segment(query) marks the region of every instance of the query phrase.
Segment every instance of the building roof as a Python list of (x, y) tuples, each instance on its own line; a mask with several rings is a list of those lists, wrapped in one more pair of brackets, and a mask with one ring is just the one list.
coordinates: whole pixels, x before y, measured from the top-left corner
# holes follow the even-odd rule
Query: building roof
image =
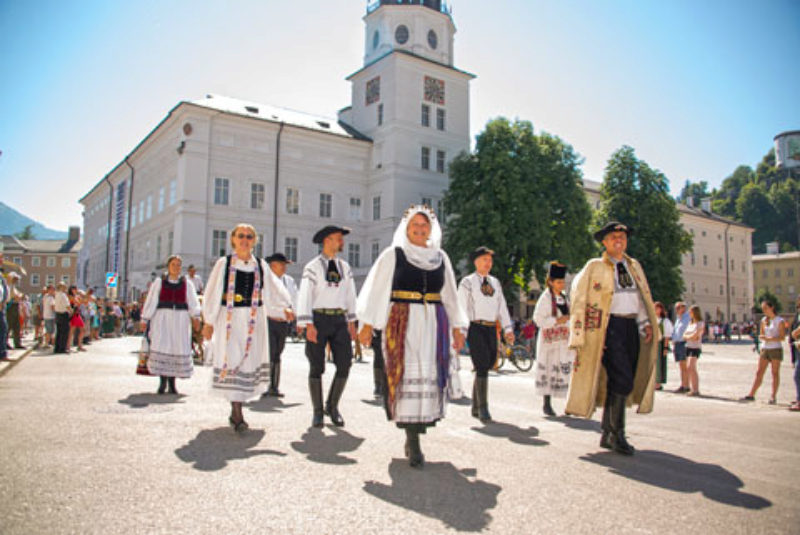
[(779, 260), (796, 259), (800, 259), (800, 251), (794, 251), (790, 252), (773, 254), (762, 254), (752, 255), (752, 262), (760, 261)]
[(731, 219), (717, 215), (712, 212), (707, 212), (699, 208), (694, 207), (690, 207), (683, 203), (678, 202), (677, 204), (678, 210), (682, 213), (690, 214), (699, 217), (735, 226), (741, 227), (746, 229), (755, 230), (753, 227)]
[(393, 49), (384, 54), (376, 58), (353, 73), (346, 77), (346, 80), (350, 80), (357, 75), (383, 59), (393, 54), (401, 54), (409, 56), (416, 59), (442, 67), (473, 79), (478, 77), (476, 75), (471, 73), (437, 61), (418, 55), (406, 50), (400, 49)]
[(0, 240), (4, 243), (4, 253), (35, 253), (52, 254), (59, 253), (63, 254), (68, 253), (75, 253), (79, 252), (82, 246), (82, 241), (64, 240), (22, 240), (10, 235), (1, 235)]

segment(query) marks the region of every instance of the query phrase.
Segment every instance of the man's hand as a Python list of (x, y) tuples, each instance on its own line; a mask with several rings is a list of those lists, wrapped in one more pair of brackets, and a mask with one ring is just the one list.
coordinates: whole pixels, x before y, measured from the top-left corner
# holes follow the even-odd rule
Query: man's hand
[(368, 347), (372, 346), (373, 330), (371, 325), (366, 324), (362, 327), (358, 336), (360, 342), (362, 346)]
[(648, 324), (645, 328), (645, 334), (644, 341), (645, 343), (649, 343), (652, 341), (653, 337), (653, 331), (652, 326)]
[(139, 332), (143, 332), (142, 333), (146, 331), (147, 322), (145, 321), (141, 321), (139, 324)]
[(465, 346), (465, 338), (463, 332), (459, 329), (453, 329), (453, 347), (457, 353), (459, 351)]
[(356, 329), (355, 322), (349, 322), (348, 325), (348, 331), (350, 335), (351, 340), (355, 341), (356, 339), (357, 341), (357, 333)]
[(202, 333), (205, 340), (209, 340), (212, 338), (214, 330), (213, 325), (209, 324), (205, 323), (207, 324), (204, 324)]
[(306, 340), (313, 343), (317, 343), (317, 330), (313, 324), (307, 324), (305, 328), (305, 333)]
[(504, 335), (505, 340), (508, 345), (513, 345), (515, 340), (515, 337), (512, 331), (506, 331)]
[(292, 310), (292, 309), (287, 308), (284, 312), (286, 319), (286, 321), (290, 322), (294, 320), (295, 316)]

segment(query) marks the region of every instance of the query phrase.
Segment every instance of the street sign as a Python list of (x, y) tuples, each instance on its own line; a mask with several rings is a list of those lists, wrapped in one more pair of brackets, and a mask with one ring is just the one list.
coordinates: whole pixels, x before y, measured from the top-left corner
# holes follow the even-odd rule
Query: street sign
[(106, 275), (106, 287), (109, 288), (117, 288), (118, 273), (112, 272), (107, 272)]

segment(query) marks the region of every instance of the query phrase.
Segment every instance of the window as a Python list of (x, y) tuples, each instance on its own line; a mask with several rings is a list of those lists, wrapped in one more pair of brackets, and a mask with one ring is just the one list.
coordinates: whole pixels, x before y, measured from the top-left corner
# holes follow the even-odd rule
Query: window
[(64, 268), (69, 268), (71, 265), (71, 258), (67, 257), (63, 257), (61, 260), (61, 267)]
[(285, 243), (284, 252), (287, 258), (293, 262), (297, 262), (297, 257), (298, 239), (294, 237), (285, 237)]
[(136, 226), (137, 215), (137, 211), (135, 207), (135, 205), (131, 211), (131, 222), (130, 227), (133, 228)]
[(436, 170), (440, 173), (445, 173), (445, 151), (437, 150)]
[(790, 296), (794, 296), (795, 294), (795, 286), (793, 285), (788, 285), (788, 295)]
[(54, 285), (55, 283), (55, 275), (51, 274), (47, 274), (49, 275), (46, 275), (46, 282), (45, 280), (46, 285)]
[(47, 267), (55, 267), (56, 265), (56, 258), (52, 256), (48, 256), (46, 262)]
[(720, 259), (719, 257), (718, 262), (719, 269), (723, 269), (723, 261), (721, 257)]
[(695, 257), (694, 252), (691, 252), (691, 256), (690, 261), (691, 259), (691, 265), (695, 265)]
[(383, 113), (384, 109), (383, 107), (383, 103), (380, 103), (377, 107), (377, 123), (380, 127), (383, 123)]
[(69, 285), (70, 283), (70, 279), (69, 275), (62, 275), (61, 280), (64, 284)]
[(171, 180), (169, 186), (169, 205), (171, 206), (175, 204), (177, 195), (177, 181), (175, 180)]
[(381, 196), (377, 196), (373, 198), (373, 220), (380, 220), (381, 216)]
[(360, 220), (361, 216), (361, 198), (350, 197), (350, 202), (349, 219), (354, 221)]
[(426, 147), (421, 147), (421, 168), (425, 170), (430, 169), (430, 148)]
[(30, 284), (34, 287), (38, 287), (40, 283), (40, 275), (38, 274), (32, 274), (30, 280)]
[(142, 223), (145, 221), (145, 201), (141, 199), (139, 206), (139, 222)]
[(215, 178), (214, 205), (229, 205), (229, 180), (224, 178)]
[(173, 254), (174, 242), (174, 233), (173, 231), (169, 231), (168, 236), (168, 245), (167, 254), (169, 255)]
[(707, 259), (707, 255), (703, 255), (703, 265), (706, 266), (708, 265)]
[(40, 267), (41, 263), (41, 257), (37, 256), (33, 256), (32, 258), (31, 256), (31, 266), (34, 267)]
[(436, 205), (436, 214), (440, 222), (444, 222), (444, 202), (442, 199), (438, 199)]
[(323, 218), (331, 218), (332, 199), (332, 195), (327, 193), (321, 193), (320, 195), (319, 216)]
[(162, 257), (161, 252), (162, 254), (162, 236), (159, 234), (156, 239), (156, 261), (160, 261)]
[(777, 267), (774, 271), (774, 274), (775, 278), (780, 278), (781, 274), (781, 270), (778, 268)]
[(437, 108), (437, 115), (436, 119), (437, 129), (441, 131), (445, 131), (445, 110), (441, 108)]
[(787, 271), (787, 277), (790, 278), (794, 276), (794, 269), (792, 268), (788, 268)]
[(691, 292), (694, 293), (696, 292), (696, 289), (695, 282), (692, 282), (691, 285)]
[(735, 271), (735, 262), (732, 258), (730, 261), (730, 268), (732, 272)]
[(735, 287), (731, 287), (731, 295), (734, 296), (735, 296)]
[(360, 244), (350, 243), (348, 245), (348, 262), (351, 266), (356, 268), (359, 267), (360, 259)]
[(223, 230), (213, 230), (212, 237), (212, 256), (225, 256), (227, 249), (227, 231)]
[(742, 262), (742, 272), (745, 272), (745, 274), (747, 270), (746, 268), (746, 264), (743, 260)]
[(724, 295), (724, 285), (720, 285), (719, 289), (720, 291), (719, 295), (721, 296)]
[(701, 234), (704, 238), (706, 236), (706, 232), (704, 229)]
[(775, 293), (776, 295), (780, 295), (782, 294), (782, 290), (781, 285), (777, 285), (775, 288)]
[(299, 214), (299, 190), (292, 188), (287, 188), (286, 199), (286, 212), (289, 214)]
[(251, 209), (263, 209), (264, 202), (265, 196), (265, 188), (264, 184), (260, 183), (252, 183), (251, 186)]
[(371, 248), (371, 262), (374, 263), (380, 255), (380, 251), (379, 242), (378, 243), (377, 241), (372, 243)]
[(256, 258), (262, 258), (265, 256), (263, 253), (264, 234), (258, 234), (258, 239), (255, 245), (254, 250), (254, 254)]
[(161, 213), (163, 211), (165, 204), (165, 189), (166, 188), (162, 187), (159, 189), (158, 204), (158, 213)]
[(430, 127), (430, 106), (423, 104), (421, 106), (421, 125), (425, 127)]
[(766, 269), (765, 268), (762, 272), (763, 279), (764, 278), (768, 278), (768, 270)]
[(146, 201), (147, 199), (146, 208), (146, 219), (148, 219), (149, 220), (152, 216), (152, 199), (153, 201), (152, 195), (148, 195)]

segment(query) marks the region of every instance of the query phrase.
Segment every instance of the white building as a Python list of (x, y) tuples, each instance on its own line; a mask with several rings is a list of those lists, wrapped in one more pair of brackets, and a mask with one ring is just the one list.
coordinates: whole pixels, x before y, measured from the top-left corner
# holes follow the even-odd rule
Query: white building
[(83, 198), (85, 240), (79, 261), (79, 284), (90, 287), (104, 287), (106, 272), (119, 272), (120, 296), (136, 296), (162, 268), (168, 254), (177, 253), (206, 277), (215, 259), (229, 250), (229, 232), (239, 221), (253, 224), (260, 234), (259, 256), (282, 250), (296, 262), (288, 272), (298, 277), (303, 264), (319, 252), (311, 239), (316, 230), (328, 224), (344, 224), (354, 230), (347, 238), (345, 255), (361, 279), (380, 251), (390, 243), (392, 233), (404, 210), (412, 203), (425, 202), (441, 213), (441, 200), (447, 185), (447, 163), (461, 152), (469, 150), (469, 82), (474, 76), (453, 66), (454, 25), (448, 7), (439, 0), (379, 0), (367, 6), (364, 65), (347, 79), (352, 83), (352, 101), (334, 120), (219, 96), (178, 103), (156, 127)]

